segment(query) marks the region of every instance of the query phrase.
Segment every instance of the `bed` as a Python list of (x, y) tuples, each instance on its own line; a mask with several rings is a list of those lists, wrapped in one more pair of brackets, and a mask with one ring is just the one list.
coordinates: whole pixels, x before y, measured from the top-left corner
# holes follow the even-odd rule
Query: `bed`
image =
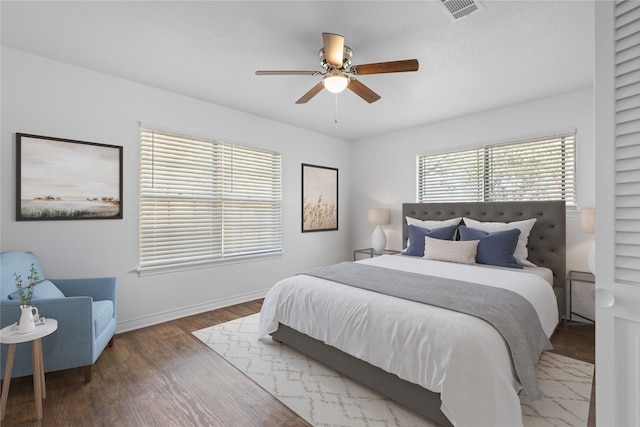
[[(508, 346), (500, 334), (482, 319), (442, 308), (404, 300), (302, 274), (279, 282), (268, 294), (263, 305), (259, 336), (267, 335), (296, 349), (380, 392), (441, 425), (517, 425), (522, 423), (518, 394), (523, 387), (515, 372)], [(540, 268), (526, 267), (521, 270), (500, 267), (456, 264), (401, 255), (375, 257), (357, 263), (391, 270), (433, 275), (496, 286), (513, 287), (512, 291), (535, 294), (532, 304), (537, 312), (545, 335), (550, 337), (565, 310), (564, 278), (565, 274), (565, 203), (543, 202), (444, 203), (432, 204), (405, 203), (401, 215), (421, 221), (441, 221), (461, 217), (479, 221), (508, 223), (536, 218), (527, 241), (528, 260)], [(407, 221), (403, 221), (403, 243), (412, 231)]]

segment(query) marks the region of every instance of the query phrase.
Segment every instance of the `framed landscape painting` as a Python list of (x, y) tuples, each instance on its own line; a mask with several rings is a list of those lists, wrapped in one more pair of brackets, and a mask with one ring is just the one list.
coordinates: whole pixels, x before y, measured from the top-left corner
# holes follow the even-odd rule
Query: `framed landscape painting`
[(16, 188), (16, 221), (41, 220), (115, 219), (122, 219), (122, 193), (123, 189), (122, 176), (123, 147), (118, 146), (19, 133), (16, 136)]
[(302, 164), (302, 232), (326, 231), (338, 229), (338, 169), (334, 168), (306, 164)]

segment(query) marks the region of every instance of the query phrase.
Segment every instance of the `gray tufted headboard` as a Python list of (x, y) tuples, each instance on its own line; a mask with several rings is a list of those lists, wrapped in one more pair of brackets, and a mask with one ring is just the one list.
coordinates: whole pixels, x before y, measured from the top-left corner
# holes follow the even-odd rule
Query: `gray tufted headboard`
[(481, 221), (513, 222), (533, 218), (537, 218), (529, 237), (527, 246), (529, 254), (528, 259), (535, 265), (552, 269), (554, 276), (554, 287), (564, 287), (566, 268), (566, 214), (565, 201), (525, 201), (521, 202), (461, 202), (439, 203), (406, 203), (402, 205), (403, 231), (403, 248), (406, 244), (408, 236), (408, 226), (404, 217), (408, 216), (422, 220), (443, 220), (458, 217), (467, 217)]

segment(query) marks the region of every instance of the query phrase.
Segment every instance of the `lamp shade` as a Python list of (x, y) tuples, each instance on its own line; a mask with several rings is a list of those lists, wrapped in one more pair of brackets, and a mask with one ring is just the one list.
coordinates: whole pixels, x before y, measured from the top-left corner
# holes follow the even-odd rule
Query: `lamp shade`
[(383, 225), (390, 224), (390, 209), (386, 208), (369, 208), (368, 211), (368, 223), (375, 225)]
[(582, 208), (581, 215), (581, 232), (586, 233), (595, 234), (595, 208)]
[[(584, 233), (595, 234), (595, 208), (582, 208), (581, 215), (581, 231)], [(592, 243), (589, 249), (587, 262), (589, 270), (595, 275), (595, 245), (596, 244)]]

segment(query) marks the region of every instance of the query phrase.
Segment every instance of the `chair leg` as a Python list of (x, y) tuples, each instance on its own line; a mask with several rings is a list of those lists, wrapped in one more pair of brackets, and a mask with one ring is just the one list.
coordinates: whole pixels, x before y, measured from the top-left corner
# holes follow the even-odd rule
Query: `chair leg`
[(92, 365), (87, 365), (84, 367), (85, 383), (87, 383), (91, 382), (91, 379)]
[[(87, 365), (84, 367), (85, 383), (87, 383), (91, 382), (92, 366), (94, 365)], [(109, 347), (113, 347), (114, 343), (115, 336), (113, 337), (112, 337), (107, 346)]]

